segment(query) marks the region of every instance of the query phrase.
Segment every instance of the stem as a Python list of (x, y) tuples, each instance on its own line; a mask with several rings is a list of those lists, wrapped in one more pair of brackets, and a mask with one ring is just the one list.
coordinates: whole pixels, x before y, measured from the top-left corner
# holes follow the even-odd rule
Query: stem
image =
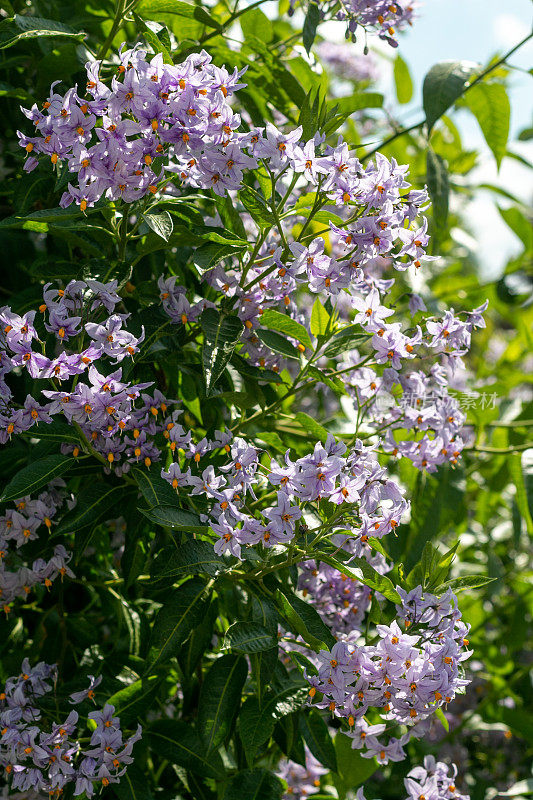
[(533, 426), (533, 420), (513, 420), (515, 421), (503, 422), (505, 421), (497, 422), (493, 422), (487, 423), (487, 427), (493, 427), (498, 428), (502, 427), (507, 428), (511, 428), (518, 427), (516, 428), (525, 427), (529, 427)]
[(533, 448), (533, 442), (529, 442), (527, 443), (507, 448), (497, 448), (489, 446), (477, 446), (477, 445), (470, 447), (463, 448), (466, 450), (477, 452), (493, 453), (500, 454), (510, 454), (515, 453)]
[(204, 44), (205, 42), (214, 37), (219, 35), (237, 19), (242, 15), (254, 8), (258, 7), (269, 0), (257, 0), (257, 1), (236, 12), (232, 13), (230, 17), (222, 24), (220, 29), (217, 29), (201, 37), (198, 41), (200, 45)]
[(400, 137), (413, 131), (421, 127), (425, 124), (425, 117), (424, 119), (406, 128), (401, 129), (383, 141), (376, 147), (361, 157), (361, 161), (364, 161), (370, 158), (377, 152)]
[(117, 6), (111, 29), (108, 36), (104, 42), (97, 56), (98, 60), (103, 60), (108, 51), (109, 50), (116, 35), (121, 26), (124, 17), (127, 12), (133, 8), (137, 1), (138, 0), (134, 0), (127, 5), (126, 0), (117, 0)]

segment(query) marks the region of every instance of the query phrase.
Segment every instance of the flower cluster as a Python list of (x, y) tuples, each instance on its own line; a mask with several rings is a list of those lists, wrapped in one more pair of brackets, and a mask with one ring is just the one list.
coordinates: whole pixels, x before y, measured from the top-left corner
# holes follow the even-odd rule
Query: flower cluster
[(26, 598), (36, 585), (44, 585), (48, 590), (59, 576), (75, 577), (68, 565), (71, 558), (63, 545), (59, 544), (54, 547), (53, 554), (48, 561), (42, 558), (37, 558), (30, 567), (22, 564), (19, 549), (26, 543), (37, 539), (42, 531), (50, 532), (56, 515), (66, 500), (70, 508), (75, 502), (67, 498), (63, 481), (56, 479), (35, 500), (28, 496), (16, 500), (14, 508), (7, 509), (5, 514), (0, 518), (0, 606), (7, 615), (11, 609), (10, 603), (17, 598)]
[[(412, 24), (418, 3), (414, 0), (406, 0), (406, 3), (387, 0), (347, 0), (335, 14), (336, 19), (346, 22), (346, 38), (352, 38), (355, 42), (355, 35), (359, 27), (364, 29), (366, 33), (375, 33), (395, 49), (398, 45), (396, 34)], [(320, 8), (321, 18), (326, 19), (333, 6), (324, 2)], [(291, 0), (291, 11), (292, 13), (299, 0)]]
[(287, 785), (287, 789), (283, 796), (283, 800), (302, 800), (320, 791), (321, 777), (328, 772), (305, 746), (305, 766), (302, 765), (289, 759), (283, 759), (279, 762), (277, 774)]
[[(83, 748), (78, 740), (79, 714), (73, 709), (62, 723), (44, 719), (45, 714), (39, 707), (38, 699), (54, 690), (57, 679), (57, 667), (40, 662), (32, 669), (27, 658), (23, 660), (20, 675), (8, 678), (0, 695), (0, 763), (12, 790), (39, 796), (59, 796), (67, 785), (72, 784), (74, 796), (84, 793), (89, 797), (101, 788), (118, 782), (133, 760), (132, 753), (133, 745), (142, 737), (140, 725), (132, 736), (124, 740), (119, 718), (113, 716), (115, 707), (107, 705), (100, 711), (91, 711), (85, 715), (94, 724), (88, 748)], [(71, 695), (71, 702), (77, 704), (94, 699), (94, 689), (101, 680), (90, 677), (89, 689)]]
[[(370, 344), (374, 350), (375, 364), (387, 364), (380, 376), (370, 365), (360, 366), (361, 358), (358, 352), (346, 354), (341, 363), (345, 370), (345, 385), (358, 404), (366, 404), (369, 412), (387, 432), (384, 444), (386, 450), (396, 456), (409, 458), (417, 468), (433, 472), (443, 463), (456, 464), (465, 443), (460, 434), (466, 419), (457, 401), (448, 391), (449, 381), (462, 366), (462, 358), (469, 349), (473, 328), (485, 326), (482, 315), (488, 303), (460, 318), (450, 308), (441, 319), (425, 319), (425, 332), (417, 325), (417, 334), (407, 343), (396, 322), (388, 322), (387, 318), (394, 312), (381, 304), (379, 293), (374, 287), (364, 298), (352, 300), (358, 312), (355, 319), (372, 337)], [(432, 364), (427, 374), (420, 369), (402, 373), (400, 367), (407, 350), (407, 356), (414, 354), (419, 358), (441, 359)], [(411, 436), (397, 441), (393, 432), (398, 429), (409, 432)], [(418, 344), (417, 351), (411, 350), (415, 337)]]
[(391, 2), (387, 0), (349, 0), (337, 14), (337, 19), (347, 19), (347, 32), (354, 33), (359, 26), (377, 33), (379, 37), (392, 46), (397, 47), (398, 43), (395, 37), (397, 32), (412, 24), (417, 3), (409, 0), (405, 3)]
[(214, 66), (209, 55), (204, 51), (190, 56), (180, 65), (165, 64), (161, 55), (156, 55), (148, 62), (142, 49), (122, 50), (118, 70), (109, 87), (100, 79), (101, 61), (87, 62), (87, 95), (79, 95), (76, 86), (61, 95), (54, 90), (55, 82), (41, 111), (36, 105), (23, 113), (34, 123), (37, 136), (27, 136), (18, 131), (20, 145), (29, 153), (25, 167), (28, 172), (36, 167), (39, 153), (49, 157), (54, 165), (65, 162), (69, 172), (77, 175), (77, 184), (69, 183), (60, 205), (64, 208), (75, 201), (83, 211), (103, 197), (129, 203), (156, 192), (168, 166), (181, 179), (197, 186), (212, 187), (221, 192), (240, 185), (243, 169), (253, 163), (240, 149), (241, 136), (234, 133), (240, 125), (240, 116), (232, 111), (229, 101), (233, 92), (239, 88), (240, 72)]
[[(378, 644), (351, 644), (345, 641), (339, 642), (329, 651), (319, 651), (317, 675), (307, 675), (311, 698), (321, 695), (315, 704), (348, 721), (353, 747), (363, 750), (362, 755), (368, 758), (375, 757), (382, 764), (405, 759), (404, 746), (411, 737), (424, 735), (431, 715), (438, 708), (452, 701), (456, 693), (462, 693), (469, 681), (464, 678), (461, 663), (472, 654), (467, 649), (469, 627), (462, 622), (455, 595), (449, 590), (440, 598), (424, 592), (419, 586), (408, 593), (397, 586), (402, 602), (397, 608), (397, 619), (404, 622), (404, 632), (395, 619), (391, 625), (377, 625)], [(411, 726), (400, 737), (390, 736), (387, 741), (380, 737), (395, 724)], [(385, 722), (370, 724), (365, 717), (373, 708)]]
[(333, 73), (337, 77), (359, 83), (377, 81), (379, 74), (376, 62), (370, 54), (365, 56), (358, 55), (348, 43), (338, 43), (325, 40), (317, 45), (316, 49), (320, 59)]
[[(206, 438), (196, 445), (187, 442), (187, 454), (198, 464), (202, 455), (218, 444), (226, 447), (231, 459), (216, 473), (212, 465), (205, 468), (200, 475), (193, 474), (190, 468), (183, 470), (178, 460), (160, 474), (175, 488), (190, 486), (192, 495), (201, 495), (208, 499), (212, 519), (211, 528), (220, 537), (214, 548), (217, 553), (230, 553), (240, 559), (242, 546), (261, 544), (266, 548), (291, 542), (302, 523), (304, 505), (326, 500), (340, 507), (346, 507), (346, 514), (353, 516), (353, 506), (357, 506), (357, 521), (352, 535), (365, 543), (369, 535), (381, 538), (397, 526), (408, 505), (396, 483), (388, 478), (370, 448), (357, 441), (352, 451), (346, 454), (347, 448), (329, 435), (325, 444), (317, 443), (312, 453), (292, 462), (288, 450), (282, 465), (272, 459), (265, 478), (277, 491), (276, 504), (265, 508), (255, 517), (246, 512), (247, 494), (256, 500), (254, 485), (265, 479), (259, 468), (259, 451), (240, 438), (234, 439), (230, 448), (231, 434), (220, 434), (216, 443), (210, 443)], [(174, 434), (175, 427), (169, 432), (171, 437), (181, 434)]]
[[(459, 793), (455, 784), (457, 773), (457, 768), (455, 764), (448, 765), (443, 762), (437, 762), (433, 756), (429, 755), (424, 758), (424, 766), (417, 766), (410, 771), (404, 781), (407, 796), (404, 800), (420, 800), (421, 796), (427, 800), (469, 800), (469, 796)], [(359, 789), (357, 793), (357, 800), (366, 800), (363, 789)]]
[[(152, 383), (131, 384), (122, 380), (122, 367), (111, 372), (111, 367), (136, 354), (144, 337), (144, 329), (138, 338), (123, 328), (129, 314), (113, 313), (120, 299), (117, 293), (117, 281), (105, 283), (90, 279), (86, 281), (70, 281), (63, 290), (46, 284), (43, 291), (42, 322), (37, 320), (35, 310), (20, 316), (5, 307), (0, 312), (1, 331), (0, 338), (2, 372), (0, 376), (0, 442), (5, 443), (11, 436), (28, 430), (35, 425), (51, 423), (53, 416), (60, 415), (79, 430), (89, 449), (118, 474), (128, 470), (131, 464), (142, 463), (146, 466), (161, 459), (161, 448), (153, 441), (159, 433), (163, 444), (179, 412), (167, 413), (170, 406), (175, 404), (155, 389), (151, 394), (144, 392)], [(22, 406), (18, 406), (4, 377), (9, 371), (27, 370), (32, 378), (41, 379), (58, 387), (43, 390), (44, 404), (29, 394)], [(54, 356), (49, 359), (43, 346), (44, 331), (53, 335)], [(64, 443), (61, 451), (79, 457), (79, 445)], [(58, 386), (72, 378), (71, 389)], [(37, 329), (41, 324), (44, 330), (40, 335)], [(34, 350), (34, 342), (42, 346)]]

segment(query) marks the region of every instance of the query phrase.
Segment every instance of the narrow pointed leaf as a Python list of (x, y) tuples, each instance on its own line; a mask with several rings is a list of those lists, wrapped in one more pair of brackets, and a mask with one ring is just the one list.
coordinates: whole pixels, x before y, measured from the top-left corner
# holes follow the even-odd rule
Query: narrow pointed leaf
[(172, 218), (167, 210), (156, 212), (151, 212), (143, 214), (143, 219), (151, 230), (152, 230), (166, 242), (168, 242), (173, 230), (173, 223)]
[(426, 156), (426, 161), (427, 183), (433, 209), (433, 215), (437, 228), (445, 228), (448, 216), (449, 196), (449, 182), (447, 168), (441, 156), (435, 153), (431, 147), (429, 147)]
[(399, 54), (394, 61), (394, 75), (396, 94), (399, 103), (404, 104), (408, 103), (412, 100), (413, 94), (413, 83), (408, 66), (402, 57)]
[(400, 603), (401, 599), (391, 580), (384, 575), (379, 574), (373, 567), (371, 567), (365, 559), (357, 557), (350, 557), (349, 565), (342, 562), (339, 558), (324, 554), (320, 554), (320, 560), (339, 570), (340, 572), (356, 579), (378, 592), (388, 599), (395, 603)]
[(246, 660), (241, 656), (229, 654), (217, 659), (209, 670), (203, 682), (198, 705), (198, 729), (209, 754), (226, 739), (230, 732), (232, 724), (240, 703), (241, 693), (248, 674), (248, 666)]
[(87, 486), (83, 487), (77, 496), (77, 502), (73, 509), (63, 517), (58, 527), (54, 530), (54, 534), (59, 534), (68, 531), (78, 532), (88, 527), (95, 526), (114, 508), (124, 501), (126, 495), (131, 496), (131, 492), (127, 491), (123, 485), (116, 486), (101, 482), (88, 482)]
[(267, 650), (277, 645), (277, 636), (256, 622), (248, 622), (236, 622), (226, 631), (225, 640), (226, 646), (238, 652), (247, 653), (255, 653)]
[(208, 595), (205, 581), (193, 578), (180, 586), (171, 593), (157, 614), (153, 624), (149, 645), (149, 653), (147, 659), (146, 673), (153, 672), (158, 665), (164, 663), (177, 654), (180, 647), (191, 631), (202, 619), (208, 603)]
[(202, 350), (202, 360), (206, 390), (208, 398), (212, 393), (216, 382), (224, 370), (232, 354), (244, 328), (242, 323), (237, 316), (226, 316), (211, 308), (207, 308), (200, 317), (200, 324), (204, 333), (204, 342)]
[(300, 731), (311, 752), (322, 764), (333, 772), (337, 772), (337, 762), (335, 748), (329, 732), (328, 726), (319, 713), (312, 708), (308, 714), (302, 714), (300, 718)]
[(163, 719), (153, 723), (143, 737), (152, 749), (171, 763), (182, 767), (204, 777), (221, 778), (225, 775), (222, 762), (218, 753), (206, 754), (205, 748), (196, 731), (192, 726), (181, 720)]
[(511, 109), (507, 90), (502, 83), (490, 82), (480, 82), (471, 88), (465, 95), (465, 104), (476, 118), (478, 122), (486, 142), (494, 155), (498, 168), (506, 152), (509, 134)]
[(260, 328), (256, 330), (256, 334), (267, 347), (273, 351), (289, 358), (298, 359), (301, 355), (298, 349), (284, 336), (274, 331), (266, 329)]
[(496, 578), (492, 578), (484, 575), (469, 575), (450, 580), (440, 585), (436, 590), (441, 594), (445, 592), (450, 587), (454, 593), (470, 589), (480, 588), (496, 580)]
[(313, 345), (310, 337), (305, 327), (286, 314), (281, 313), (273, 309), (266, 309), (261, 317), (261, 325), (266, 328), (279, 332), (297, 340), (307, 348), (312, 349)]
[(76, 463), (74, 458), (64, 455), (50, 455), (25, 467), (17, 473), (4, 489), (0, 498), (0, 502), (7, 502), (36, 492), (55, 478), (63, 474)]
[(141, 717), (145, 717), (147, 711), (153, 707), (161, 681), (160, 676), (149, 676), (140, 679), (120, 690), (110, 697), (107, 702), (115, 707), (117, 715), (120, 716), (121, 723), (129, 727), (135, 725)]

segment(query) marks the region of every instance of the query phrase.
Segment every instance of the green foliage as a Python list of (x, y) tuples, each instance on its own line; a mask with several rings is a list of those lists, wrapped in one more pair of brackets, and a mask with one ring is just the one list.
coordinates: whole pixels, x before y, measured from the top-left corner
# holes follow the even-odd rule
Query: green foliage
[(424, 78), (423, 89), (423, 105), (426, 117), (426, 122), (429, 133), (437, 121), (464, 92), (469, 81), (479, 70), (479, 65), (465, 61), (445, 61), (433, 66)]
[(402, 56), (398, 54), (394, 62), (394, 75), (396, 94), (399, 103), (404, 104), (408, 103), (412, 100), (414, 89), (412, 79), (407, 65)]

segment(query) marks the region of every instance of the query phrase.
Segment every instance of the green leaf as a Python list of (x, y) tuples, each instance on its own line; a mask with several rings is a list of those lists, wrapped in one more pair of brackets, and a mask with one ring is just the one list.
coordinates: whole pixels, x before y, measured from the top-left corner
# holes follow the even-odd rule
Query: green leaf
[(279, 374), (273, 371), (256, 367), (250, 364), (249, 361), (234, 353), (230, 360), (231, 364), (236, 368), (239, 373), (245, 377), (258, 381), (263, 381), (271, 383), (282, 383), (283, 381)]
[(152, 750), (170, 762), (204, 777), (221, 779), (225, 774), (223, 764), (217, 752), (206, 755), (205, 748), (196, 731), (192, 726), (181, 720), (169, 719), (163, 719), (152, 723), (143, 737)]
[(501, 708), (500, 715), (498, 720), (507, 725), (517, 736), (526, 740), (533, 745), (533, 714), (521, 708)]
[(305, 327), (289, 316), (272, 309), (266, 309), (261, 316), (261, 323), (265, 328), (285, 334), (296, 340), (307, 348), (312, 349), (313, 347), (311, 339)]
[(249, 759), (253, 760), (258, 748), (272, 736), (276, 721), (280, 720), (298, 710), (305, 704), (308, 696), (308, 684), (294, 684), (278, 689), (269, 691), (264, 697), (261, 707), (256, 697), (251, 697), (247, 699), (239, 715), (238, 722), (240, 736)]
[(516, 504), (521, 515), (525, 522), (527, 533), (533, 537), (533, 521), (530, 510), (527, 495), (521, 456), (520, 452), (509, 456), (508, 462), (509, 466), (509, 471), (516, 489), (515, 498)]
[[(17, 214), (7, 217), (0, 221), (0, 228), (22, 228), (40, 230), (46, 232), (48, 226), (44, 223), (62, 222), (62, 221), (78, 219), (82, 216), (81, 212), (75, 207), (70, 207), (65, 209), (60, 208), (46, 209), (39, 210), (27, 215), (23, 215)], [(31, 223), (36, 223), (37, 227), (33, 228), (28, 226)], [(42, 228), (38, 228), (39, 224), (42, 224)]]
[(312, 138), (318, 129), (319, 125), (318, 114), (319, 116), (320, 95), (315, 86), (312, 86), (305, 98), (300, 110), (297, 124), (302, 126), (302, 137), (305, 142)]
[(113, 790), (119, 800), (152, 800), (153, 796), (147, 784), (146, 777), (142, 770), (135, 764), (131, 764), (128, 768), (125, 774), (121, 777), (120, 782), (113, 784)]
[(224, 259), (235, 255), (245, 249), (245, 245), (239, 246), (214, 242), (209, 242), (196, 249), (193, 258), (194, 264), (199, 267), (202, 271), (209, 270)]
[(267, 650), (277, 645), (277, 636), (256, 622), (246, 621), (241, 622), (236, 622), (227, 629), (225, 636), (225, 646), (242, 653), (255, 653)]
[(28, 436), (29, 438), (38, 439), (42, 441), (57, 441), (63, 443), (69, 442), (80, 445), (79, 436), (74, 428), (66, 423), (54, 420), (53, 422), (48, 424), (42, 423), (28, 430), (21, 433), (21, 435)]
[(213, 392), (214, 385), (224, 370), (238, 342), (244, 327), (239, 318), (233, 315), (227, 316), (212, 308), (206, 308), (200, 317), (200, 324), (204, 333), (204, 341), (202, 351), (202, 360), (206, 391), (206, 396), (209, 397)]
[(239, 772), (232, 778), (227, 786), (223, 796), (223, 800), (281, 800), (283, 789), (282, 783), (275, 775), (263, 768), (256, 768), (256, 769)]
[(262, 41), (266, 43), (270, 42), (272, 38), (273, 32), (272, 22), (268, 18), (259, 8), (252, 8), (244, 13), (240, 18), (240, 23), (241, 29), (244, 35), (245, 39), (251, 36), (255, 36)]
[(509, 134), (511, 109), (508, 95), (505, 87), (502, 83), (490, 82), (480, 82), (471, 88), (465, 95), (464, 102), (472, 113), (476, 117), (486, 142), (494, 156), (499, 169), (502, 159), (506, 153)]
[(304, 23), (302, 40), (308, 55), (312, 47), (316, 34), (317, 27), (321, 19), (320, 11), (318, 5), (314, 2), (309, 2), (306, 17)]
[(123, 725), (129, 727), (137, 724), (138, 720), (145, 717), (147, 711), (153, 708), (161, 681), (160, 676), (149, 676), (141, 678), (128, 686), (118, 691), (109, 698), (107, 702), (115, 707), (117, 716), (119, 716)]
[(442, 709), (443, 708), (438, 708), (434, 710), (435, 717), (439, 720), (447, 732), (449, 732), (449, 723)]
[(218, 604), (216, 600), (211, 603), (200, 624), (196, 625), (187, 640), (181, 648), (178, 654), (178, 660), (181, 668), (185, 676), (189, 678), (194, 674), (200, 660), (205, 652), (212, 649), (215, 622), (217, 617), (218, 609)]
[(151, 230), (152, 230), (167, 243), (173, 231), (173, 221), (168, 211), (163, 210), (159, 212), (147, 212), (143, 214), (143, 219)]
[(13, 18), (5, 19), (0, 22), (0, 50), (8, 48), (24, 40), (36, 38), (41, 39), (45, 37), (65, 38), (82, 42), (85, 37), (85, 33), (79, 32), (68, 26), (54, 20), (50, 20), (37, 17), (16, 14)]
[(445, 228), (448, 216), (449, 194), (449, 182), (447, 169), (444, 161), (441, 156), (435, 153), (431, 147), (428, 147), (426, 158), (426, 164), (427, 182), (429, 193), (433, 208), (433, 216), (435, 223), (438, 228)]
[(124, 499), (126, 492), (124, 485), (111, 485), (100, 481), (95, 482), (89, 482), (77, 494), (77, 502), (73, 509), (62, 518), (58, 527), (54, 531), (55, 535), (66, 532), (73, 532), (77, 533), (87, 527), (96, 525), (114, 508), (116, 509)]
[(354, 790), (365, 782), (379, 767), (375, 758), (370, 759), (364, 758), (359, 751), (352, 748), (352, 739), (345, 735), (340, 730), (335, 737), (335, 748), (338, 768), (337, 771), (343, 783), (343, 788), (345, 793), (349, 790)]
[(466, 590), (482, 587), (498, 579), (482, 575), (469, 575), (450, 580), (437, 587), (436, 591), (441, 594), (445, 592), (450, 587), (454, 593)]
[(12, 97), (26, 104), (31, 105), (34, 101), (33, 97), (26, 90), (21, 87), (15, 87), (3, 81), (0, 81), (0, 97)]
[(267, 444), (271, 448), (283, 454), (287, 453), (287, 446), (283, 442), (278, 434), (274, 432), (264, 431), (255, 433), (255, 438)]
[(328, 626), (323, 621), (320, 615), (313, 606), (287, 590), (283, 590), (283, 598), (279, 597), (280, 592), (276, 596), (279, 602), (281, 602), (283, 610), (287, 613), (287, 607), (283, 600), (286, 600), (292, 610), (290, 622), (297, 624), (296, 631), (306, 640), (311, 639), (315, 644), (324, 645), (330, 649), (337, 642)]
[(177, 528), (185, 531), (198, 532), (207, 532), (207, 526), (201, 524), (199, 517), (195, 514), (177, 507), (166, 505), (158, 505), (148, 509), (141, 507), (138, 509), (146, 518), (155, 523), (164, 527)]
[(300, 356), (300, 351), (283, 336), (274, 331), (260, 328), (255, 331), (257, 335), (266, 346), (273, 351), (290, 358), (298, 359)]
[(375, 92), (366, 92), (358, 91), (350, 95), (338, 98), (333, 101), (339, 112), (346, 118), (358, 110), (369, 108), (378, 108), (383, 106), (384, 100), (383, 94)]
[(321, 553), (320, 560), (339, 570), (342, 573), (359, 581), (365, 585), (378, 592), (391, 601), (395, 603), (401, 603), (401, 599), (391, 580), (384, 575), (380, 575), (364, 558), (349, 556), (349, 564), (343, 563), (339, 552), (335, 557)]
[(408, 66), (401, 56), (398, 54), (394, 62), (394, 79), (397, 99), (400, 104), (405, 104), (410, 102), (413, 97), (413, 83)]
[(334, 772), (338, 770), (335, 748), (329, 732), (328, 726), (319, 713), (312, 708), (307, 714), (301, 714), (299, 722), (301, 733), (311, 752), (325, 767)]
[(278, 590), (276, 597), (282, 615), (287, 621), (289, 627), (301, 636), (309, 647), (316, 652), (323, 650), (328, 646), (323, 641), (312, 634), (308, 629), (302, 617), (289, 602), (285, 594)]
[(172, 505), (177, 501), (177, 495), (168, 482), (161, 477), (160, 471), (160, 466), (154, 466), (149, 469), (133, 466), (130, 473), (135, 480), (143, 496), (150, 507), (167, 504)]
[(313, 305), (310, 323), (311, 333), (316, 337), (326, 335), (330, 321), (330, 316), (329, 314), (320, 301), (319, 297), (317, 297)]
[(71, 456), (61, 455), (50, 455), (25, 467), (17, 473), (4, 489), (0, 498), (0, 502), (8, 502), (34, 493), (55, 478), (63, 474), (77, 462)]
[(155, 617), (149, 644), (149, 653), (147, 660), (146, 672), (153, 672), (158, 665), (164, 663), (177, 654), (180, 646), (185, 640), (195, 625), (201, 622), (208, 603), (208, 595), (205, 582), (197, 578), (192, 578), (170, 593), (164, 604)]
[(174, 64), (170, 50), (170, 41), (167, 41), (168, 37), (168, 31), (164, 26), (152, 21), (144, 21), (133, 11), (133, 15), (138, 27), (146, 41), (152, 48), (155, 54), (160, 53), (163, 57), (164, 62), (168, 64)]
[(208, 753), (219, 747), (229, 735), (233, 721), (239, 707), (242, 692), (248, 673), (248, 666), (244, 657), (228, 654), (217, 659), (208, 671), (203, 682), (198, 703), (198, 719), (197, 724)]
[(449, 571), (449, 569), (458, 546), (459, 542), (444, 555), (429, 541), (425, 543), (420, 562), (410, 571), (407, 581), (409, 586), (414, 586), (421, 583), (424, 590), (429, 590), (431, 586), (437, 586), (443, 583)]
[(451, 60), (441, 62), (433, 66), (425, 76), (423, 86), (423, 106), (426, 117), (426, 122), (429, 133), (435, 123), (458, 98), (463, 94), (468, 82), (480, 69), (480, 65), (469, 61), (456, 61)]
[(238, 722), (239, 734), (249, 762), (252, 763), (258, 748), (272, 737), (276, 721), (274, 717), (264, 712), (255, 696), (251, 696), (245, 701), (238, 718)]
[(136, 12), (142, 17), (150, 18), (154, 15), (161, 14), (173, 14), (194, 20), (215, 29), (221, 28), (220, 23), (211, 16), (203, 7), (178, 0), (141, 0), (141, 3), (136, 8)]
[(319, 440), (325, 443), (327, 438), (328, 432), (325, 428), (314, 420), (314, 419), (304, 412), (297, 412), (295, 416), (296, 421), (307, 431)]
[(328, 344), (324, 351), (324, 355), (328, 357), (334, 357), (351, 349), (357, 348), (368, 340), (370, 336), (364, 333), (359, 325), (350, 325), (336, 333), (332, 340)]
[(163, 549), (158, 555), (152, 564), (150, 572), (151, 580), (156, 581), (180, 578), (188, 574), (192, 575), (204, 573), (213, 576), (227, 568), (227, 562), (215, 553), (211, 542), (192, 539), (176, 549), (172, 546)]
[(282, 686), (271, 690), (266, 694), (263, 700), (263, 708), (264, 712), (278, 720), (285, 716), (301, 709), (307, 701), (309, 688), (308, 684), (299, 680), (296, 682), (292, 681), (287, 686), (284, 682)]
[(245, 208), (250, 214), (261, 230), (262, 229), (269, 228), (276, 224), (276, 220), (272, 212), (261, 198), (256, 191), (245, 185), (238, 193), (239, 198)]
[(522, 213), (518, 207), (514, 206), (507, 209), (498, 208), (500, 215), (508, 226), (523, 243), (526, 253), (530, 253), (533, 249), (533, 231), (529, 219)]

